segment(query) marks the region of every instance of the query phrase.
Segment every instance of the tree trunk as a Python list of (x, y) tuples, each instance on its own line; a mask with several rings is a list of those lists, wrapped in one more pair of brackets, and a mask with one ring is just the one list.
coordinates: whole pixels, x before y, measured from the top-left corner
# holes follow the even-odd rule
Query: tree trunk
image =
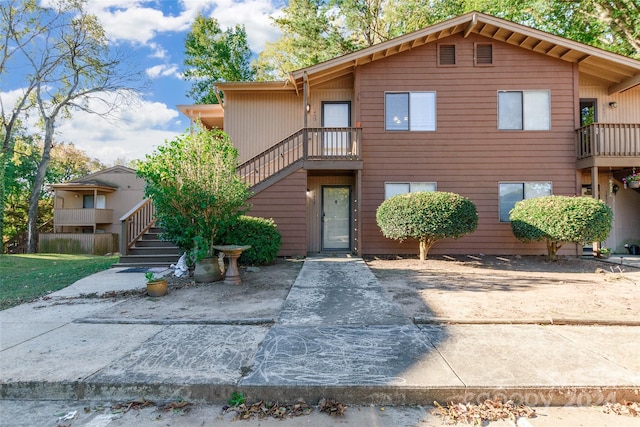
[(38, 206), (47, 169), (50, 159), (50, 154), (52, 146), (54, 131), (54, 121), (50, 118), (45, 118), (45, 131), (43, 151), (41, 159), (38, 165), (36, 176), (33, 185), (29, 203), (28, 215), (27, 240), (28, 238), (27, 249), (27, 253), (36, 253), (37, 249), (37, 232)]
[(557, 261), (557, 253), (560, 248), (561, 248), (562, 244), (561, 242), (547, 240), (546, 242), (547, 246), (548, 253), (547, 260), (550, 261)]
[(420, 256), (420, 261), (424, 261), (427, 259), (428, 253), (430, 249), (433, 245), (436, 242), (429, 239), (421, 239), (419, 243), (420, 243), (420, 251), (419, 258)]

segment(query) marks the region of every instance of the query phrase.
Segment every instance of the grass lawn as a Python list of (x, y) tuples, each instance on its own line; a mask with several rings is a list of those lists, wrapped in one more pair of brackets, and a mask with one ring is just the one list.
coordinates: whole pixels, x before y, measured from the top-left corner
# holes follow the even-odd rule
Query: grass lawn
[(0, 255), (0, 310), (5, 309), (61, 289), (88, 275), (107, 269), (118, 260), (118, 256), (100, 256), (56, 254), (20, 254), (18, 255)]

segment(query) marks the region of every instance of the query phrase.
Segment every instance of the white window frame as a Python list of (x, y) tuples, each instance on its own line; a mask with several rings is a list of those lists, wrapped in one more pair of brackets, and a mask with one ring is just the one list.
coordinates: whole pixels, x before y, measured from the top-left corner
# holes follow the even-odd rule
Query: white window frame
[[(410, 91), (408, 92), (385, 92), (385, 106), (384, 110), (385, 118), (384, 123), (385, 131), (395, 132), (400, 131), (435, 131), (437, 119), (436, 112), (436, 107), (437, 103), (435, 91)], [(394, 115), (389, 110), (391, 103), (389, 98), (395, 95), (406, 95), (407, 99), (406, 111), (402, 111)]]
[[(385, 182), (385, 200), (386, 200), (396, 195), (405, 194), (413, 192), (426, 191), (437, 191), (437, 182)], [(395, 186), (397, 190), (401, 186), (405, 186), (405, 188), (398, 191), (392, 191), (390, 187)]]
[[(545, 130), (551, 130), (551, 94), (550, 90), (499, 90), (497, 94), (498, 110), (498, 130), (522, 130), (526, 131)], [(521, 99), (507, 99), (507, 94), (519, 95)], [(509, 115), (517, 116), (519, 112), (519, 121), (514, 119)], [(513, 108), (519, 108), (514, 113)]]
[[(518, 201), (532, 198), (545, 196), (553, 194), (553, 187), (551, 181), (524, 181), (520, 182), (516, 181), (498, 182), (498, 218), (501, 223), (510, 223), (509, 213)], [(514, 191), (517, 186), (520, 186), (520, 196), (509, 199), (505, 199), (506, 194), (503, 196), (503, 186), (508, 186), (506, 185), (513, 186)], [(503, 215), (503, 211), (506, 216), (506, 220)], [(548, 188), (541, 188), (541, 186), (545, 186)]]

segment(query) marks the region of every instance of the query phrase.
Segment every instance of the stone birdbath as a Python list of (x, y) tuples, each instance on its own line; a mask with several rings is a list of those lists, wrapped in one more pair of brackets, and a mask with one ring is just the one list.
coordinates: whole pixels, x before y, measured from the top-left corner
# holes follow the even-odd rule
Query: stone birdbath
[(248, 245), (221, 245), (219, 246), (214, 246), (213, 248), (222, 252), (225, 256), (229, 258), (229, 264), (225, 275), (224, 284), (230, 284), (237, 285), (241, 284), (241, 280), (239, 272), (237, 265), (237, 259), (241, 256), (242, 252), (252, 247)]

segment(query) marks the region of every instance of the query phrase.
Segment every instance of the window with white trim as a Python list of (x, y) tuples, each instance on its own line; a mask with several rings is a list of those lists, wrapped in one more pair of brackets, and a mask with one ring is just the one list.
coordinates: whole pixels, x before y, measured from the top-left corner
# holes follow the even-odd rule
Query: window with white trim
[(428, 192), (436, 191), (437, 186), (435, 182), (385, 182), (385, 200), (397, 195), (402, 194), (425, 191)]
[(546, 90), (527, 90), (523, 91), (498, 91), (498, 130), (549, 130), (551, 122), (550, 117), (550, 91)]
[(436, 92), (389, 92), (385, 94), (385, 130), (390, 131), (436, 131)]
[(500, 222), (510, 222), (510, 212), (517, 202), (526, 199), (552, 195), (552, 182), (509, 182), (507, 183), (499, 183), (499, 216)]

